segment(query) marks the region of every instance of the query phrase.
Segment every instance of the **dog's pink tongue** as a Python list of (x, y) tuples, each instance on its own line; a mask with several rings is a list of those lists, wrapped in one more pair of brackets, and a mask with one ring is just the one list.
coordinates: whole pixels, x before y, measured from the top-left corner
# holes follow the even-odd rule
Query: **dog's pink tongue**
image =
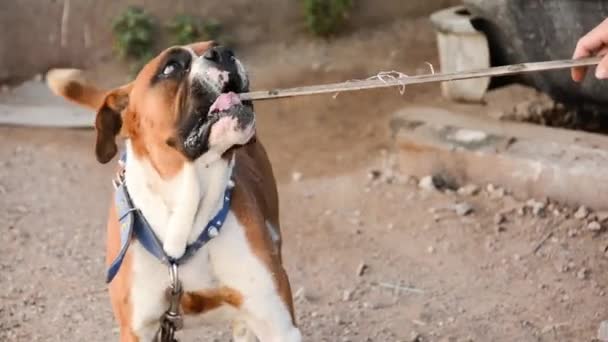
[(223, 93), (219, 95), (219, 96), (211, 106), (210, 111), (225, 111), (229, 109), (233, 106), (241, 104), (240, 98), (237, 94), (233, 92)]

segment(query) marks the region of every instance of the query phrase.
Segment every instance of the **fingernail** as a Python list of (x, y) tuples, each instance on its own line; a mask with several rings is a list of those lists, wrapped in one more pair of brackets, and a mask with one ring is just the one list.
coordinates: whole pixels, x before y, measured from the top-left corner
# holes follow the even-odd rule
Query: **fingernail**
[(603, 66), (598, 66), (596, 70), (596, 78), (600, 79), (604, 79), (608, 78), (608, 70)]

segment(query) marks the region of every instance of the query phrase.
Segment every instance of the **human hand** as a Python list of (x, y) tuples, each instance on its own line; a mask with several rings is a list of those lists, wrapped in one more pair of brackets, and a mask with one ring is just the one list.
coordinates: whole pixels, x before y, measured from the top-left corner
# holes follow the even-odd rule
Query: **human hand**
[[(595, 28), (580, 39), (577, 44), (574, 52), (573, 59), (577, 59), (594, 56), (604, 56), (598, 66), (597, 65), (595, 76), (599, 79), (608, 79), (608, 18)], [(577, 67), (572, 69), (572, 79), (577, 82), (581, 82), (585, 78), (588, 67)]]

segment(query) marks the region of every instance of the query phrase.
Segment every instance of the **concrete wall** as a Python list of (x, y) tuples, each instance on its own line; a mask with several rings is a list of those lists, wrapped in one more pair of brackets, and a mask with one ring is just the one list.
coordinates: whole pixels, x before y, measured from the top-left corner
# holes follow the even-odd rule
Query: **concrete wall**
[[(113, 58), (111, 49), (112, 41), (110, 29), (112, 20), (129, 5), (140, 5), (164, 22), (178, 12), (189, 13), (203, 17), (212, 17), (219, 20), (229, 28), (239, 43), (248, 46), (269, 40), (274, 41), (288, 40), (305, 30), (301, 14), (301, 0), (123, 0), (0, 0), (0, 83), (19, 80), (47, 70), (52, 67), (65, 66), (87, 67), (101, 60)], [(456, 0), (355, 0), (356, 8), (352, 14), (350, 28), (355, 29), (369, 28), (403, 18), (426, 15), (439, 8), (460, 2)], [(61, 45), (61, 24), (65, 4), (69, 4), (65, 45)]]

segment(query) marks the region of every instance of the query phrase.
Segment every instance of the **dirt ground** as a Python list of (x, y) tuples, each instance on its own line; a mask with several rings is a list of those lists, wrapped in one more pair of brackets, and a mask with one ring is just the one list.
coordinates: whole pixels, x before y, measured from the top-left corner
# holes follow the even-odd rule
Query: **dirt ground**
[[(387, 120), (393, 111), (410, 104), (453, 106), (440, 98), (437, 84), (408, 88), (404, 96), (390, 90), (278, 101), (256, 104), (259, 135), (269, 151), (279, 181), (284, 239), (284, 258), (295, 294), (297, 316), (306, 341), (592, 341), (601, 321), (608, 318), (605, 302), (608, 237), (600, 230), (587, 229), (588, 223), (608, 216), (603, 213), (584, 215), (550, 202), (515, 200), (508, 192), (483, 184), (477, 194), (427, 189), (392, 167), (393, 154)], [(110, 200), (112, 165), (98, 166), (92, 152), (94, 133), (88, 130), (56, 130), (0, 127), (0, 341), (109, 341), (117, 337), (104, 284), (103, 250), (105, 217)], [(397, 69), (409, 74), (428, 72), (427, 61), (437, 65), (434, 38), (427, 20), (405, 20), (330, 42), (297, 40), (281, 45), (264, 45), (243, 51), (256, 88), (276, 87), (364, 78), (381, 70)], [(182, 341), (228, 341), (227, 329), (221, 327), (185, 332)], [(98, 69), (98, 76), (111, 74), (107, 69)]]

